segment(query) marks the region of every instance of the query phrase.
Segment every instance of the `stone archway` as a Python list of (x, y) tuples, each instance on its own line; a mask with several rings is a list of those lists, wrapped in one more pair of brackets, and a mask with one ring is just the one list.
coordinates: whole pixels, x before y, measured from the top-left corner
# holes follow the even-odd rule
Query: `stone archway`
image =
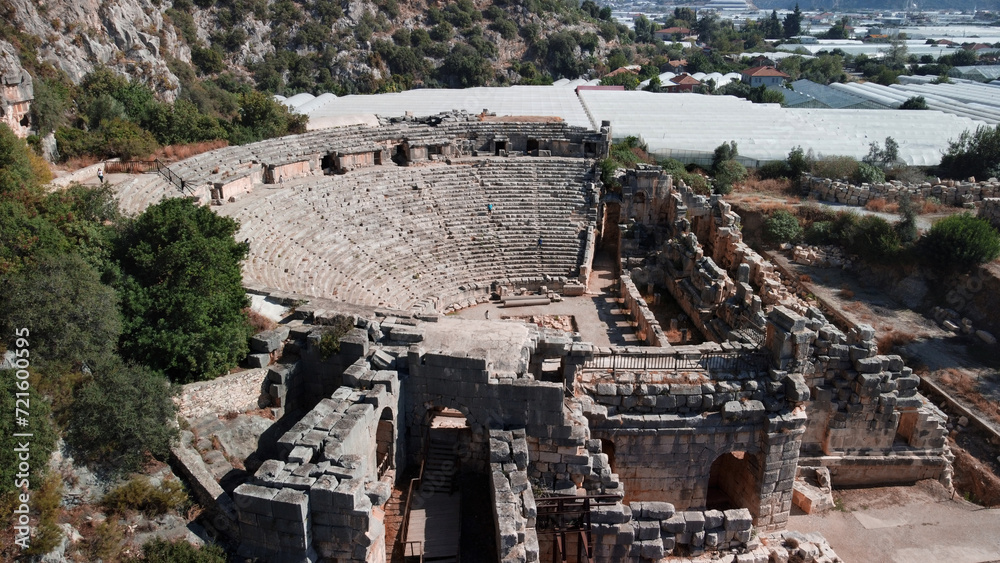
[(759, 511), (760, 503), (760, 476), (762, 472), (762, 456), (741, 451), (722, 453), (713, 462), (711, 466), (706, 494), (706, 509), (726, 510), (736, 508), (748, 508), (755, 517)]
[(375, 436), (375, 455), (378, 478), (381, 479), (386, 475), (395, 470), (395, 432), (393, 414), (390, 408), (386, 407), (382, 411), (380, 418), (377, 424)]

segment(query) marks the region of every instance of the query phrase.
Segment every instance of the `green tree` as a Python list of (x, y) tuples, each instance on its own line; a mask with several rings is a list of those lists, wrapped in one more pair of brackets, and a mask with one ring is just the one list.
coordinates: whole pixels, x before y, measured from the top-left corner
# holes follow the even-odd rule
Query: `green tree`
[(35, 265), (0, 280), (0, 287), (5, 305), (0, 312), (0, 329), (9, 348), (14, 348), (14, 331), (18, 328), (30, 328), (32, 348), (32, 365), (42, 366), (55, 362), (79, 365), (83, 362), (95, 364), (113, 355), (121, 329), (121, 322), (118, 312), (116, 295), (113, 289), (101, 283), (98, 273), (78, 255), (70, 253), (45, 256)]
[(916, 209), (911, 200), (910, 194), (904, 191), (898, 199), (900, 220), (896, 224), (894, 228), (901, 243), (908, 245), (913, 243), (918, 239), (919, 235), (917, 224), (917, 214)]
[(850, 36), (850, 19), (845, 16), (836, 22), (823, 36), (825, 39), (848, 39)]
[(440, 80), (454, 87), (473, 87), (486, 85), (492, 76), (492, 67), (487, 59), (482, 56), (478, 50), (471, 46), (463, 43), (456, 43), (437, 71)]
[(789, 38), (797, 36), (801, 34), (801, 24), (803, 17), (803, 15), (797, 2), (794, 9), (795, 10), (784, 17), (783, 25), (784, 37)]
[(884, 50), (882, 61), (887, 67), (893, 70), (900, 71), (904, 70), (907, 62), (908, 54), (908, 50), (905, 41), (897, 36), (890, 40), (888, 48)]
[(734, 160), (726, 160), (717, 167), (715, 173), (715, 192), (724, 195), (731, 193), (734, 184), (745, 180), (748, 174), (746, 168), (741, 164)]
[(265, 139), (283, 136), (292, 133), (300, 133), (305, 131), (305, 125), (308, 119), (305, 115), (291, 114), (286, 106), (280, 103), (265, 93), (257, 91), (251, 91), (239, 95), (239, 117), (237, 123), (239, 127), (233, 134), (237, 143), (245, 143)]
[(923, 96), (915, 96), (908, 99), (902, 103), (899, 107), (899, 109), (904, 110), (924, 110), (929, 109), (927, 105), (926, 100)]
[(210, 379), (223, 374), (245, 356), (248, 350), (249, 325), (244, 311), (247, 300), (242, 284), (240, 265), (249, 250), (247, 244), (234, 242), (233, 237), (238, 228), (237, 223), (187, 199), (172, 198), (150, 207), (123, 230), (116, 243), (116, 254), (121, 271), (118, 286), (122, 297), (123, 331), (120, 350), (126, 357), (162, 371), (176, 381)]
[(882, 67), (875, 77), (875, 82), (881, 85), (886, 86), (898, 83), (898, 79), (899, 73), (887, 67)]
[(103, 122), (101, 129), (104, 139), (102, 150), (103, 156), (116, 157), (126, 160), (147, 156), (154, 152), (158, 147), (155, 137), (148, 131), (133, 122), (120, 119), (116, 119), (109, 121)]
[(33, 164), (30, 150), (24, 140), (18, 138), (6, 124), (0, 124), (0, 197), (8, 197), (26, 192), (36, 192), (40, 186), (37, 167)]
[(966, 270), (995, 259), (1000, 255), (1000, 235), (986, 219), (975, 217), (967, 213), (947, 217), (936, 222), (920, 242), (921, 254), (929, 265), (945, 270)]
[(118, 475), (137, 471), (147, 459), (148, 454), (162, 460), (168, 455), (170, 446), (178, 432), (170, 422), (174, 419), (176, 410), (171, 398), (170, 386), (166, 378), (145, 366), (125, 363), (115, 358), (105, 363), (92, 367), (93, 377), (85, 383), (74, 403), (66, 436), (68, 443), (77, 459)]
[(714, 151), (712, 165), (713, 171), (717, 171), (719, 166), (724, 162), (735, 158), (738, 154), (738, 148), (735, 141), (731, 141), (728, 143), (723, 143), (716, 147)]
[(796, 217), (786, 210), (782, 209), (778, 209), (771, 214), (764, 224), (764, 235), (767, 240), (773, 243), (783, 243), (795, 241), (802, 235), (802, 229)]
[(221, 53), (217, 50), (209, 48), (204, 48), (196, 46), (192, 47), (191, 56), (191, 61), (198, 69), (202, 74), (215, 74), (225, 70), (225, 64)]
[(613, 86), (617, 85), (624, 86), (626, 90), (635, 90), (640, 83), (640, 79), (635, 73), (626, 71), (603, 77), (600, 82), (600, 85), (605, 86)]
[(957, 141), (949, 142), (949, 146), (941, 161), (940, 166), (942, 175), (953, 178), (975, 177), (979, 178), (1000, 177), (1000, 124), (993, 127), (979, 126), (973, 134), (967, 130), (962, 133)]
[(34, 81), (34, 97), (31, 103), (31, 110), (32, 122), (40, 135), (45, 135), (68, 123), (72, 108), (75, 87), (62, 75), (60, 79), (52, 78)]
[(775, 10), (773, 10), (769, 18), (763, 22), (763, 26), (765, 37), (769, 39), (779, 38), (783, 36), (783, 28)]
[[(0, 417), (0, 501), (6, 493), (10, 493), (20, 488), (16, 475), (19, 462), (15, 449), (26, 440), (14, 436), (14, 432), (31, 434), (29, 445), (30, 464), (32, 469), (28, 485), (31, 490), (37, 491), (48, 460), (54, 448), (57, 436), (50, 418), (48, 403), (38, 390), (39, 379), (32, 368), (28, 379), (19, 379), (17, 369), (0, 370), (0, 409), (8, 415)], [(15, 408), (19, 406), (23, 408), (25, 403), (16, 404), (17, 393), (28, 393), (29, 410), (28, 425), (24, 427), (15, 426)], [(10, 349), (18, 352), (22, 349), (33, 355), (35, 346), (29, 333), (25, 339), (26, 346), (16, 346)], [(30, 367), (33, 361), (32, 356), (22, 356)]]
[(634, 26), (637, 42), (650, 43), (654, 41), (654, 32), (653, 23), (643, 15), (639, 15), (634, 21)]
[(858, 255), (863, 259), (870, 262), (876, 262), (888, 260), (894, 258), (899, 251), (901, 246), (899, 236), (891, 224), (883, 218), (872, 215), (867, 215), (859, 219), (855, 228), (848, 232), (846, 239), (846, 245), (850, 251)]
[(808, 172), (811, 168), (810, 159), (803, 150), (801, 146), (797, 146), (790, 151), (786, 160), (790, 177), (797, 181), (799, 180), (804, 172)]

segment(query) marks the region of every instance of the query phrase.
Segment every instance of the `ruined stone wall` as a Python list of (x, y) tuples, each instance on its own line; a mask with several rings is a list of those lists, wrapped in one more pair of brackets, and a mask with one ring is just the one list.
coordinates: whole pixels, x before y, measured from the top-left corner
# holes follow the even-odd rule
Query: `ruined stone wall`
[(650, 346), (657, 347), (670, 347), (670, 344), (664, 332), (629, 274), (623, 271), (620, 278), (621, 288), (620, 292), (624, 307), (631, 319), (636, 323), (635, 332), (640, 341)]
[(474, 470), (485, 470), (489, 463), (488, 440), (490, 427), (524, 428), (531, 436), (541, 438), (570, 438), (568, 429), (564, 428), (562, 384), (539, 381), (529, 377), (496, 377), (489, 371), (485, 358), (460, 358), (423, 350), (414, 345), (410, 350), (408, 359), (411, 378), (407, 389), (409, 425), (413, 441), (410, 447), (411, 456), (416, 460), (426, 438), (428, 413), (439, 407), (453, 408), (464, 414), (472, 431), (473, 443), (467, 460), (462, 461)]
[(977, 213), (979, 217), (987, 219), (994, 227), (1000, 230), (1000, 197), (994, 197), (992, 198), (983, 198), (982, 203)]
[(310, 175), (318, 166), (318, 162), (313, 159), (307, 159), (294, 162), (290, 162), (282, 164), (271, 164), (266, 167), (263, 179), (264, 183), (271, 184), (280, 184), (298, 178)]
[(514, 431), (490, 430), (490, 470), (492, 474), (490, 496), (495, 512), (495, 527), (499, 561), (539, 561), (539, 546), (535, 526), (537, 511), (534, 496), (527, 472), (528, 462), (528, 449), (523, 428)]
[(805, 174), (802, 179), (803, 184), (809, 192), (809, 196), (821, 200), (856, 206), (863, 206), (873, 199), (884, 199), (888, 202), (897, 202), (903, 194), (909, 194), (912, 201), (923, 201), (930, 197), (938, 199), (942, 204), (960, 207), (981, 207), (983, 199), (1000, 197), (1000, 184), (995, 177), (983, 182), (973, 182), (948, 180), (932, 183), (908, 184), (898, 181), (893, 181), (882, 183), (856, 185), (841, 181), (815, 177)]
[(279, 458), (265, 461), (250, 480), (236, 488), (233, 495), (238, 514), (241, 540), (239, 551), (245, 557), (257, 557), (272, 561), (298, 561), (319, 556), (344, 561), (384, 561), (386, 554), (384, 527), (381, 520), (373, 516), (372, 507), (384, 504), (390, 495), (392, 476), (379, 480), (377, 461), (377, 424), (387, 410), (393, 421), (398, 420), (399, 398), (399, 376), (394, 372), (367, 391), (342, 387), (316, 405), (278, 441)]
[[(657, 224), (672, 236), (660, 250), (646, 259), (648, 269), (666, 276), (666, 285), (685, 311), (700, 321), (707, 335), (720, 342), (753, 342), (745, 336), (749, 326), (763, 334), (762, 348), (771, 359), (771, 374), (789, 391), (805, 400), (809, 418), (802, 442), (803, 455), (810, 455), (809, 465), (828, 466), (835, 484), (856, 482), (867, 474), (874, 482), (906, 482), (933, 475), (950, 486), (950, 453), (944, 444), (943, 415), (916, 393), (917, 379), (898, 357), (879, 356), (872, 327), (855, 327), (845, 335), (817, 309), (809, 306), (786, 289), (775, 266), (747, 247), (739, 232), (739, 218), (722, 199), (699, 196), (682, 184), (674, 187), (665, 202), (665, 217)], [(705, 289), (722, 278), (711, 269), (717, 264), (737, 277), (731, 293), (726, 285), (718, 285), (723, 300), (706, 299)], [(903, 436), (899, 432), (899, 419), (909, 412), (915, 417), (914, 430)], [(896, 467), (894, 472), (874, 469), (888, 466)]]
[[(753, 533), (752, 517), (746, 509), (718, 510), (696, 510), (678, 511), (671, 503), (649, 501), (594, 508), (591, 513), (594, 552), (593, 560), (599, 562), (626, 562), (633, 563), (654, 562), (670, 556), (695, 556), (710, 552), (733, 550), (744, 552), (750, 551), (766, 560), (768, 555), (752, 537)], [(539, 534), (541, 561), (548, 563), (551, 559), (553, 536)], [(570, 541), (567, 560), (576, 560), (576, 543)]]
[(335, 162), (338, 172), (345, 172), (353, 170), (357, 168), (369, 167), (375, 165), (375, 158), (373, 150), (372, 151), (358, 152), (343, 154), (337, 154), (335, 158)]

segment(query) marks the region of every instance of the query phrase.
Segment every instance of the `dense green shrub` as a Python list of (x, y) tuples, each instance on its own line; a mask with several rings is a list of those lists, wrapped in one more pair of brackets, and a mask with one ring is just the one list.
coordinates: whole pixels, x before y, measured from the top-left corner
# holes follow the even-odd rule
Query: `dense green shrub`
[(921, 255), (929, 265), (948, 270), (957, 269), (967, 269), (996, 259), (1000, 253), (1000, 235), (986, 219), (975, 217), (967, 212), (942, 219), (934, 224), (931, 229), (920, 241)]
[(128, 559), (125, 563), (226, 563), (227, 559), (224, 551), (219, 545), (207, 545), (196, 547), (183, 540), (169, 542), (161, 538), (155, 537), (143, 544), (143, 552), (141, 557), (135, 557)]
[(198, 69), (202, 74), (215, 74), (220, 72), (225, 69), (225, 64), (221, 53), (215, 49), (193, 46), (191, 52), (191, 61)]
[(884, 261), (893, 259), (900, 252), (901, 246), (899, 237), (891, 224), (883, 218), (872, 215), (866, 215), (859, 220), (852, 230), (846, 233), (845, 242), (849, 251), (858, 255), (863, 259), (870, 262)]
[(93, 377), (83, 385), (73, 405), (66, 438), (77, 460), (100, 467), (113, 474), (125, 474), (139, 470), (149, 454), (164, 460), (178, 431), (169, 423), (175, 417), (175, 408), (167, 379), (144, 366), (127, 364), (115, 358), (100, 365), (92, 366)]
[[(38, 490), (48, 460), (55, 446), (56, 434), (49, 416), (49, 404), (38, 390), (39, 377), (34, 374), (26, 380), (18, 379), (16, 370), (0, 370), (0, 408), (7, 415), (0, 417), (0, 498), (6, 493), (13, 492), (20, 488), (19, 478), (16, 478), (18, 462), (16, 449), (19, 445), (18, 438), (14, 437), (14, 433), (28, 433), (32, 435), (28, 446), (32, 469), (30, 480), (27, 484), (31, 490)], [(24, 407), (23, 401), (19, 406), (14, 403), (18, 393), (28, 393), (29, 408), (28, 426), (15, 426), (15, 406)], [(26, 339), (28, 354), (33, 353), (34, 343), (29, 333)], [(30, 367), (34, 360), (31, 356), (23, 356)], [(19, 346), (8, 348), (16, 352), (23, 348)]]
[(103, 138), (102, 154), (108, 157), (115, 157), (125, 160), (129, 160), (142, 157), (146, 157), (151, 154), (158, 148), (158, 143), (152, 134), (134, 122), (118, 119), (102, 123), (101, 131)]
[(907, 99), (900, 105), (898, 109), (905, 110), (925, 110), (929, 108), (926, 103), (926, 99), (922, 96), (916, 96)]
[(146, 476), (138, 476), (131, 479), (126, 483), (107, 492), (101, 499), (100, 504), (107, 512), (123, 515), (130, 511), (138, 511), (149, 517), (159, 516), (168, 512), (183, 510), (189, 502), (188, 496), (180, 482), (174, 479), (167, 479), (162, 482), (159, 487), (154, 487)]
[(715, 176), (715, 192), (723, 195), (731, 193), (734, 184), (745, 180), (748, 174), (746, 168), (741, 164), (734, 160), (727, 160), (722, 162), (716, 167)]
[(819, 177), (834, 179), (850, 180), (856, 176), (859, 167), (859, 163), (855, 158), (847, 156), (829, 156), (818, 160), (813, 165), (813, 174)]
[(781, 243), (792, 242), (798, 239), (802, 233), (802, 229), (797, 218), (788, 211), (782, 209), (778, 209), (771, 214), (764, 224), (764, 236), (769, 242), (776, 243)]
[(975, 177), (979, 179), (985, 179), (991, 177), (1000, 177), (1000, 124), (993, 127), (979, 126), (973, 134), (968, 131), (963, 132), (958, 140), (951, 142), (947, 151), (942, 158), (940, 165), (941, 175), (953, 178)]
[(31, 117), (38, 133), (43, 136), (48, 133), (54, 131), (68, 123), (68, 119), (73, 107), (75, 88), (68, 80), (54, 79), (44, 79), (34, 81), (34, 97), (31, 102)]
[(852, 179), (857, 184), (867, 183), (869, 184), (885, 182), (885, 174), (881, 169), (871, 164), (864, 162), (858, 163), (858, 167), (856, 172)]
[(113, 355), (121, 329), (121, 321), (118, 313), (117, 296), (111, 288), (101, 283), (98, 272), (75, 253), (66, 252), (41, 257), (38, 263), (0, 281), (5, 305), (0, 312), (0, 326), (6, 343), (13, 349), (15, 329), (25, 328), (30, 330), (32, 349), (32, 365), (40, 366), (53, 362), (79, 364), (83, 362), (96, 363)]
[(834, 242), (833, 225), (832, 221), (815, 221), (804, 230), (804, 238), (805, 242), (811, 245), (826, 245)]
[(332, 325), (325, 327), (319, 343), (319, 351), (321, 358), (325, 360), (334, 354), (339, 352), (341, 339), (349, 333), (355, 326), (348, 317), (338, 315), (334, 319)]
[(756, 173), (757, 177), (764, 180), (769, 179), (773, 179), (788, 178), (790, 175), (790, 170), (788, 164), (784, 161), (773, 161), (764, 164), (756, 169)]

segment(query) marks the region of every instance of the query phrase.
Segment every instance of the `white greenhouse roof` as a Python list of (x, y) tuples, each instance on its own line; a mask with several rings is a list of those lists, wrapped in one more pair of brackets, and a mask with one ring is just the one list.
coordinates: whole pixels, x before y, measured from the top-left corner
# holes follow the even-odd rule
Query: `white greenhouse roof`
[(919, 96), (924, 98), (929, 109), (977, 120), (991, 125), (1000, 123), (1000, 100), (995, 87), (984, 84), (969, 82), (950, 84), (915, 83), (884, 86), (872, 82), (864, 83), (830, 84), (834, 88), (893, 107), (897, 107), (908, 99)]
[(402, 92), (373, 95), (353, 95), (338, 97), (306, 113), (312, 119), (346, 115), (373, 114), (390, 117), (403, 116), (409, 111), (416, 116), (432, 115), (453, 110), (463, 110), (476, 115), (485, 109), (500, 115), (541, 116), (560, 116), (570, 125), (588, 127), (592, 125), (578, 99), (574, 88), (545, 86), (513, 86), (508, 88), (483, 87), (464, 89), (421, 89)]
[[(987, 94), (998, 89), (985, 85), (951, 85), (896, 85), (891, 88), (862, 85), (841, 85), (845, 91), (871, 99), (882, 99), (895, 106), (911, 96), (924, 95), (933, 110), (923, 111), (784, 108), (775, 104), (754, 104), (736, 97), (678, 93), (660, 94), (641, 91), (578, 90), (574, 87), (583, 82), (567, 81), (560, 86), (516, 86), (504, 88), (481, 87), (462, 90), (426, 89), (378, 95), (322, 96), (298, 99), (300, 112), (310, 116), (310, 130), (347, 123), (375, 123), (375, 116), (432, 115), (457, 109), (477, 114), (484, 110), (507, 116), (559, 116), (570, 125), (595, 128), (604, 120), (611, 121), (613, 137), (640, 136), (658, 156), (710, 153), (722, 142), (736, 140), (741, 156), (762, 161), (784, 159), (796, 145), (812, 151), (818, 156), (833, 155), (866, 156), (871, 142), (882, 142), (888, 135), (899, 141), (901, 158), (910, 165), (936, 165), (950, 142), (963, 132), (1000, 119)], [(951, 86), (940, 93), (949, 96), (950, 102), (940, 102), (925, 88)], [(947, 103), (955, 106), (950, 113), (945, 113)]]
[(881, 142), (890, 135), (900, 143), (900, 157), (910, 165), (933, 165), (938, 163), (949, 139), (957, 138), (964, 130), (973, 129), (982, 122), (933, 111), (801, 109), (783, 108), (775, 104), (754, 104), (736, 97), (692, 94), (654, 94), (646, 92), (581, 91), (580, 95), (596, 121), (610, 120), (615, 139), (630, 135), (641, 136), (651, 151), (665, 157), (673, 153), (698, 152), (710, 153), (722, 142), (733, 140), (737, 142), (740, 155), (751, 159), (766, 160), (784, 159), (792, 148), (799, 145), (806, 149), (812, 149), (817, 156), (831, 155), (866, 156), (871, 142)]

